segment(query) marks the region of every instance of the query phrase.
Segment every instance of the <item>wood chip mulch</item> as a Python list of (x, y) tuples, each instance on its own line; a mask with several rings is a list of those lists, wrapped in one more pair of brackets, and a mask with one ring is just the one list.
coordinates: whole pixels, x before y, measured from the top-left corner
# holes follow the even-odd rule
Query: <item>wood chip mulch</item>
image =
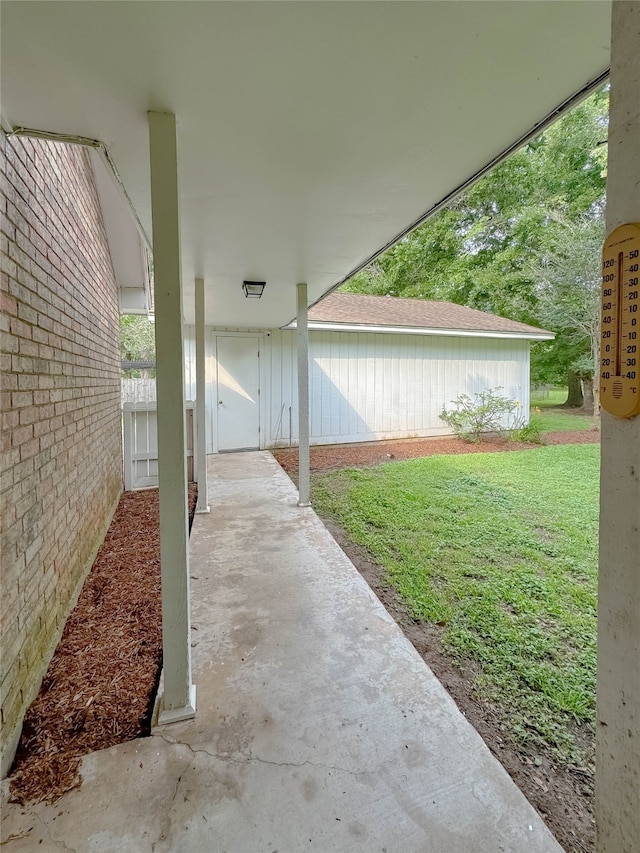
[[(82, 756), (148, 734), (162, 662), (161, 596), (158, 493), (156, 489), (124, 494), (74, 610), (69, 617), (39, 693), (25, 716), (22, 736), (11, 773), (10, 788), (12, 802), (53, 802), (82, 782), (79, 772)], [(353, 465), (374, 465), (384, 461), (438, 454), (518, 450), (526, 446), (490, 439), (473, 446), (452, 436), (311, 448), (311, 469), (316, 470)], [(599, 432), (550, 433), (544, 437), (547, 444), (598, 442)], [(276, 458), (291, 476), (297, 475), (297, 448), (274, 451)], [(192, 520), (197, 496), (197, 486), (189, 484), (189, 515)]]
[[(452, 436), (401, 439), (349, 444), (311, 446), (310, 451), (310, 467), (312, 471), (318, 471), (351, 466), (369, 466), (395, 459), (408, 459), (438, 455), (517, 451), (535, 448), (541, 445), (509, 441), (505, 436), (491, 435), (476, 443), (470, 443)], [(544, 433), (543, 444), (550, 445), (588, 443), (597, 443), (601, 440), (599, 431), (577, 430)], [(284, 469), (291, 476), (296, 477), (298, 470), (298, 448), (274, 449), (273, 454)]]
[[(20, 803), (45, 801), (52, 802), (81, 783), (79, 771), (82, 755), (149, 734), (153, 706), (162, 664), (161, 593), (158, 490), (123, 493), (106, 537), (85, 582), (76, 606), (70, 615), (38, 694), (25, 716), (22, 735), (11, 774), (11, 801)], [(189, 515), (192, 520), (197, 494), (197, 485), (189, 484)]]

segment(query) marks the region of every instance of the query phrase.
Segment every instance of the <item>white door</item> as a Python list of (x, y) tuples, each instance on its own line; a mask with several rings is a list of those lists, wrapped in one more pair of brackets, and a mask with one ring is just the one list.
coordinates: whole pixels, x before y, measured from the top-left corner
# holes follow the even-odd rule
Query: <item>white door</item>
[(216, 335), (217, 393), (216, 405), (217, 411), (218, 451), (253, 449), (259, 448), (260, 407), (259, 402), (259, 338), (255, 336), (234, 336)]

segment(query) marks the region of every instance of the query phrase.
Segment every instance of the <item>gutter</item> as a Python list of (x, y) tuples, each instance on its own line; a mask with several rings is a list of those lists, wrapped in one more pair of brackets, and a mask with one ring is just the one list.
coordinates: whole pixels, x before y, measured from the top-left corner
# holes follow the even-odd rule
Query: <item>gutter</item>
[(566, 99), (501, 152), (457, 187), (441, 199), (375, 252), (359, 264), (308, 307), (311, 309), (326, 296), (338, 289), (350, 279), (369, 265), (381, 255), (418, 227), (454, 201), (460, 195), (513, 153), (539, 134), (564, 114), (588, 97), (608, 80), (610, 75), (610, 68), (608, 67)]
[[(462, 337), (526, 340), (539, 341), (552, 340), (556, 337), (554, 333), (541, 329), (539, 333), (528, 332), (489, 330), (459, 329), (400, 326), (387, 326), (362, 324), (309, 321), (308, 330), (340, 332), (353, 332), (433, 336)], [(295, 320), (282, 328), (286, 330), (294, 330), (298, 327)]]
[(153, 295), (151, 287), (152, 251), (152, 244), (140, 220), (109, 150), (108, 146), (100, 140), (79, 135), (67, 134), (18, 126), (14, 128), (3, 116), (1, 122), (7, 136), (20, 136), (86, 147), (95, 150), (124, 200), (137, 230), (143, 247), (146, 253), (145, 276), (144, 283), (149, 311), (153, 312)]

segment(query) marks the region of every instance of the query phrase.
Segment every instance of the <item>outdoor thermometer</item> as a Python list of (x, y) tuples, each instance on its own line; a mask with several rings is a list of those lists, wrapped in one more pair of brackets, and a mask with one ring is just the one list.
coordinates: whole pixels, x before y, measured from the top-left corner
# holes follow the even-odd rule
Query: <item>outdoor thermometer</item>
[(603, 247), (601, 321), (600, 384), (600, 398), (602, 407), (612, 415), (625, 419), (640, 413), (640, 223), (629, 223), (616, 228), (606, 239)]

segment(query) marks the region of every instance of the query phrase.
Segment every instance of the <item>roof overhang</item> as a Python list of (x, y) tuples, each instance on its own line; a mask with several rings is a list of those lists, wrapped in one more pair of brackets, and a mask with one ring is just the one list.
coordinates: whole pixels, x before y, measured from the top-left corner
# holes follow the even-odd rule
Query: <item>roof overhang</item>
[[(337, 332), (351, 332), (370, 333), (456, 337), (490, 338), (495, 339), (511, 339), (544, 341), (555, 339), (555, 334), (542, 330), (538, 333), (530, 332), (514, 332), (486, 330), (432, 328), (409, 326), (389, 326), (357, 324), (331, 323), (308, 321), (308, 330), (313, 330)], [(284, 328), (289, 329), (297, 329), (297, 322), (293, 321)]]
[(145, 238), (134, 217), (131, 207), (112, 167), (105, 155), (99, 148), (91, 148), (91, 156), (95, 179), (103, 216), (116, 282), (118, 286), (120, 310), (122, 314), (150, 314), (152, 302), (149, 268), (149, 254)]
[[(575, 0), (552, 2), (135, 2), (6, 2), (2, 4), (2, 94), (4, 119), (12, 126), (98, 139), (119, 174), (125, 207), (129, 198), (141, 228), (130, 218), (130, 231), (152, 236), (147, 111), (170, 111), (177, 115), (185, 321), (194, 321), (194, 278), (205, 278), (207, 323), (214, 326), (281, 327), (295, 314), (296, 283), (306, 281), (312, 303), (392, 241), (533, 131), (576, 93), (585, 94), (594, 80), (601, 80), (609, 64), (610, 3)], [(130, 258), (117, 273), (125, 295), (138, 261), (121, 225), (114, 204), (109, 229), (114, 254)], [(245, 300), (241, 286), (244, 279), (268, 282), (262, 300)]]

